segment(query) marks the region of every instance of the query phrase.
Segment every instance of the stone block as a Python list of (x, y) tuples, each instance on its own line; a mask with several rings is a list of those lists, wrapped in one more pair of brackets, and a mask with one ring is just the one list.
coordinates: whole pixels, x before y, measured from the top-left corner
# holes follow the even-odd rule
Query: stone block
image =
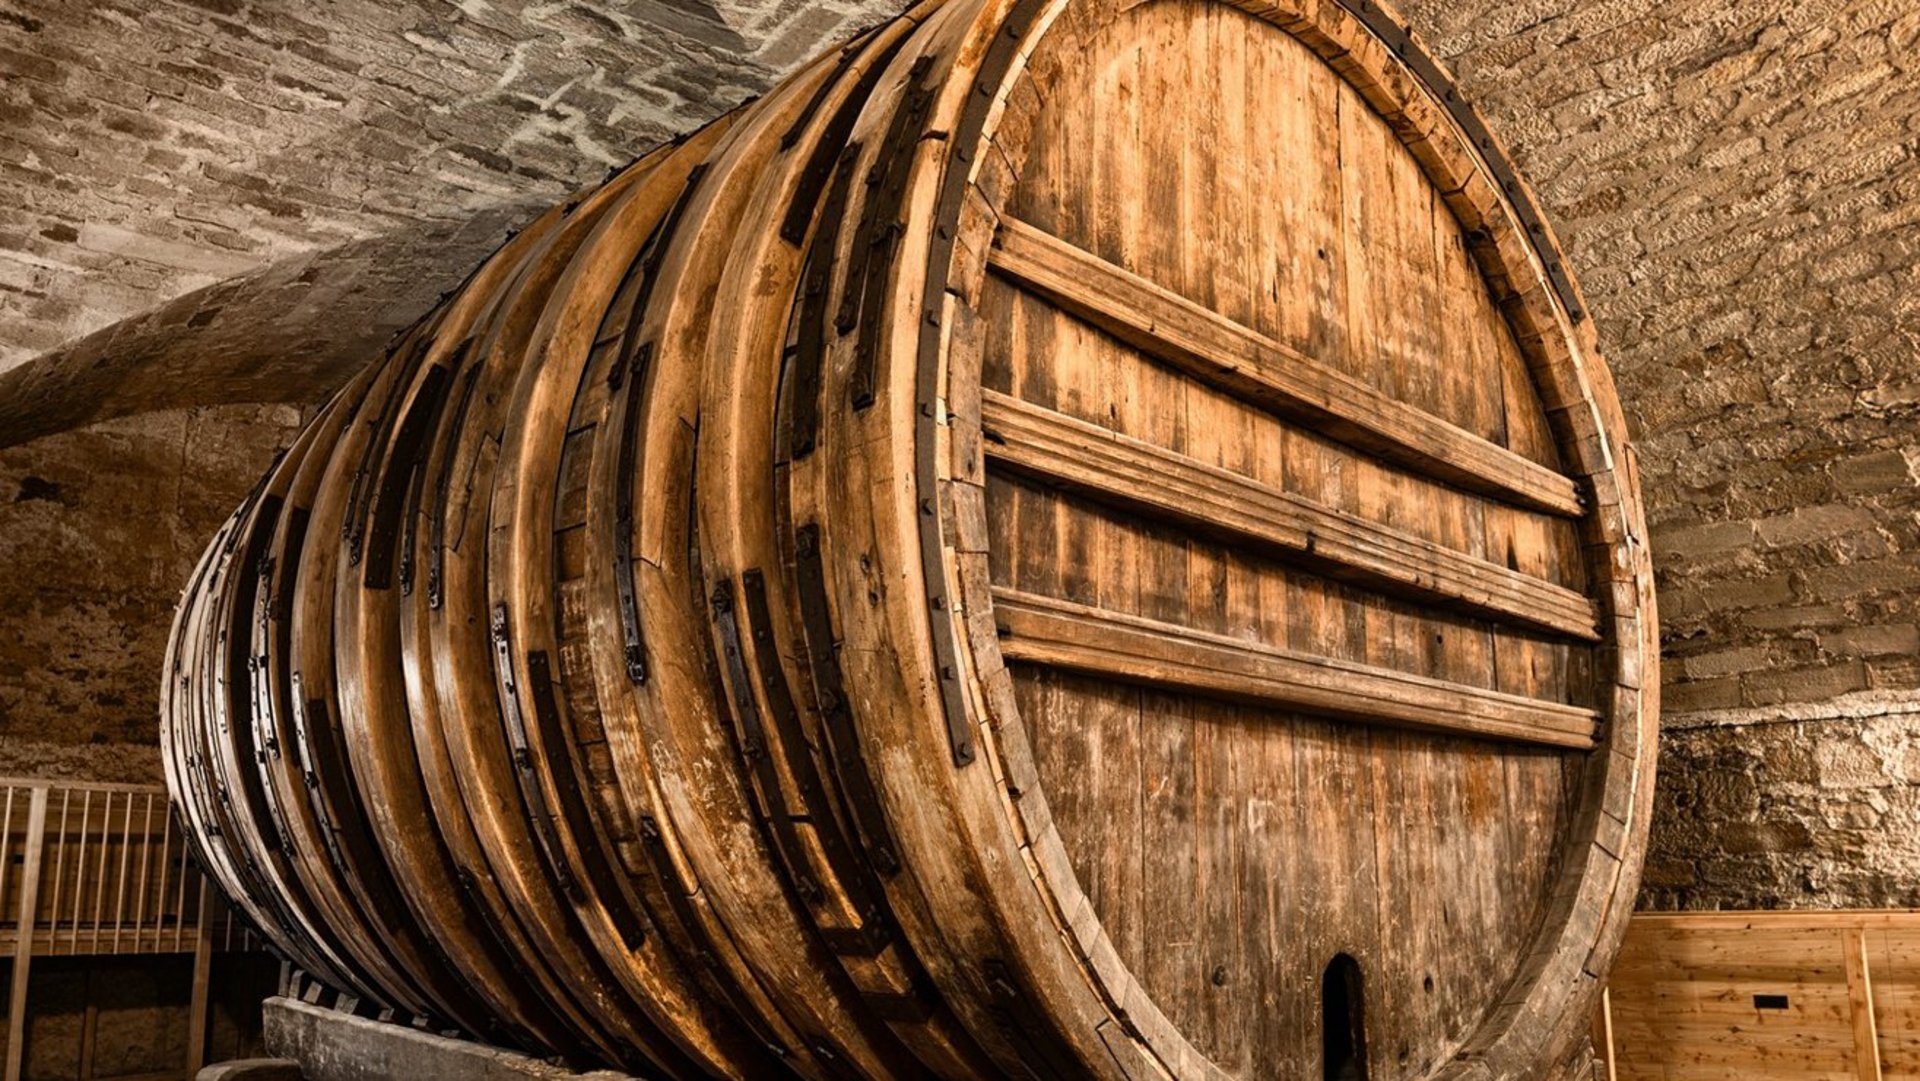
[(1736, 856), (1797, 851), (1806, 850), (1814, 845), (1813, 833), (1805, 823), (1790, 821), (1729, 822), (1714, 834), (1720, 850)]
[(1751, 645), (1716, 651), (1687, 657), (1681, 666), (1690, 680), (1705, 680), (1753, 671), (1766, 667), (1773, 659), (1772, 651), (1764, 645)]
[(1791, 574), (1781, 573), (1760, 578), (1717, 581), (1700, 589), (1701, 603), (1709, 611), (1723, 611), (1776, 606), (1795, 600)]
[(1920, 595), (1920, 553), (1900, 553), (1883, 559), (1810, 569), (1802, 573), (1803, 587), (1808, 598), (1818, 602), (1838, 602), (1871, 595), (1893, 593), (1910, 596)]
[(299, 1064), (287, 1059), (256, 1058), (212, 1064), (201, 1069), (195, 1076), (195, 1081), (304, 1081)]
[(1748, 549), (1756, 541), (1753, 523), (1742, 522), (1714, 522), (1669, 529), (1654, 529), (1650, 543), (1656, 559), (1662, 561), (1694, 561), (1727, 556)]
[(270, 1053), (298, 1064), (302, 1081), (591, 1081), (634, 1081), (629, 1075), (607, 1070), (578, 1072), (527, 1055), (479, 1043), (432, 1034), (397, 1024), (382, 1022), (283, 997), (268, 999), (263, 1008), (263, 1038)]
[(1741, 676), (1743, 694), (1747, 702), (1753, 705), (1767, 705), (1819, 701), (1866, 688), (1869, 683), (1864, 665), (1856, 659), (1828, 665), (1769, 670)]
[(1856, 617), (1845, 604), (1793, 606), (1744, 612), (1738, 617), (1739, 624), (1746, 629), (1756, 631), (1795, 631), (1829, 627), (1844, 627)]
[(1772, 548), (1796, 546), (1832, 539), (1872, 527), (1875, 518), (1868, 508), (1849, 504), (1833, 503), (1819, 506), (1804, 507), (1754, 523), (1755, 534), (1760, 543)]
[(1843, 627), (1820, 633), (1816, 639), (1821, 649), (1838, 656), (1849, 657), (1873, 657), (1889, 655), (1908, 655), (1920, 653), (1920, 626), (1909, 624), (1896, 624)]
[(1867, 495), (1920, 485), (1920, 447), (1876, 451), (1838, 460), (1829, 467), (1837, 490), (1847, 494)]

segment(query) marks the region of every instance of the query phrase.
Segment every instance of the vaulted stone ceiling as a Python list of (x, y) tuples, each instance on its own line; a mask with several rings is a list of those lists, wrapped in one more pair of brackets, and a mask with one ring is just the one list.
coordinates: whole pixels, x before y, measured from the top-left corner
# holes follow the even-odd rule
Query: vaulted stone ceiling
[(344, 368), (413, 317), (534, 211), (758, 92), (799, 62), (895, 8), (897, 0), (563, 0), (547, 4), (516, 0), (342, 0), (317, 6), (260, 0), (7, 0), (0, 2), (0, 446), (123, 412), (221, 401), (310, 400), (334, 384)]

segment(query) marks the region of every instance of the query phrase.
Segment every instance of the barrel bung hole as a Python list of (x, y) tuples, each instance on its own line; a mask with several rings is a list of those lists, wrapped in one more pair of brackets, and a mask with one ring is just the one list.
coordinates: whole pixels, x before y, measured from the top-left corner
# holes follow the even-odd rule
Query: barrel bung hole
[(1357, 960), (1344, 952), (1332, 958), (1323, 975), (1322, 987), (1323, 1081), (1368, 1081), (1365, 1035), (1365, 1014), (1362, 973)]

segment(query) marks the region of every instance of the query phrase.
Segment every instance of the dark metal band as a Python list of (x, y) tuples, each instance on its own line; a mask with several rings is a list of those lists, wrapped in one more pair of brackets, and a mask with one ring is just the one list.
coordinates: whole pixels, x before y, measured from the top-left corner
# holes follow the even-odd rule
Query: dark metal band
[(1411, 30), (1371, 0), (1336, 0), (1347, 11), (1393, 52), (1443, 107), (1485, 163), (1494, 182), (1511, 205), (1520, 224), (1539, 251), (1551, 286), (1573, 323), (1584, 321), (1586, 314), (1558, 253), (1546, 247), (1549, 238), (1543, 218), (1526, 187), (1476, 109), (1462, 95), (1451, 75), (1413, 40)]

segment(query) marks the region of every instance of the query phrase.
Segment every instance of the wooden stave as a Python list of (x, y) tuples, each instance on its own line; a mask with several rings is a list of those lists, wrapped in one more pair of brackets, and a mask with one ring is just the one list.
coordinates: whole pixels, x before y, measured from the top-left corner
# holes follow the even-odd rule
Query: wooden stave
[(436, 526), (452, 480), (451, 445), (445, 434), (463, 418), (481, 362), (522, 279), (545, 250), (553, 232), (572, 207), (552, 211), (522, 233), (533, 246), (515, 266), (464, 343), (463, 375), (452, 392), (451, 408), (443, 414), (422, 467), (425, 480), (419, 504), (412, 508), (412, 529), (402, 532), (402, 542), (411, 542), (411, 563), (417, 578), (425, 568), (423, 586), (404, 596), (400, 605), (400, 651), (416, 758), (438, 836), (455, 866), (455, 874), (474, 906), (481, 909), (541, 998), (602, 1061), (620, 1061), (627, 1053), (606, 1031), (584, 994), (591, 992), (566, 980), (562, 974), (585, 966), (584, 956), (542, 939), (538, 913), (529, 915), (501, 890), (487, 846), (482, 843), (462, 790), (463, 778), (449, 750), (441, 710), (443, 700), (432, 653), (441, 585)]
[[(738, 229), (713, 291), (733, 317), (711, 321), (701, 404), (695, 506), (698, 517), (704, 597), (735, 587), (746, 595), (750, 575), (772, 583), (762, 588), (765, 623), (736, 633), (734, 645), (756, 658), (743, 666), (755, 701), (769, 716), (787, 707), (805, 729), (798, 754), (810, 758), (830, 742), (818, 726), (819, 700), (794, 604), (794, 556), (775, 509), (787, 452), (778, 433), (788, 360), (783, 355), (813, 236), (830, 207), (848, 132), (893, 57), (937, 6), (929, 2), (882, 29), (845, 67), (831, 93), (823, 94), (803, 133), (789, 134), (794, 152), (763, 171), (744, 220), (761, 224)], [(919, 1019), (889, 1009), (885, 1020), (925, 1066), (939, 1076), (984, 1076), (994, 1070), (937, 997), (930, 994), (918, 962), (891, 925), (868, 848), (885, 840), (862, 838), (830, 771), (795, 759), (778, 724), (767, 724), (764, 738), (786, 762), (785, 778), (814, 768), (817, 780), (784, 785), (783, 797), (821, 831), (821, 822), (838, 836), (806, 848), (813, 881), (836, 898), (838, 908), (861, 917), (855, 926), (822, 920), (817, 906), (802, 905), (855, 983), (894, 988), (889, 997), (919, 1000)], [(712, 650), (721, 654), (730, 644), (708, 608)], [(850, 940), (871, 942), (872, 958), (833, 943)], [(749, 787), (763, 816), (769, 812), (760, 784)], [(831, 171), (816, 174), (816, 161), (824, 161)]]
[[(227, 733), (210, 741), (204, 755), (213, 761), (228, 792), (238, 794), (230, 835), (268, 888), (268, 900), (278, 908), (282, 932), (297, 944), (290, 952), (301, 959), (302, 967), (321, 977), (343, 979), (350, 970), (345, 953), (313, 911), (313, 903), (287, 854), (288, 841), (281, 835), (281, 821), (257, 762), (268, 752), (257, 743), (262, 728), (253, 687), (260, 661), (250, 648), (254, 614), (261, 603), (260, 568), (285, 509), (286, 490), (319, 434), (311, 431), (304, 433), (271, 470), (254, 509), (239, 524), (235, 554), (241, 557), (218, 602), (225, 610), (214, 658), (225, 673), (210, 680)], [(245, 726), (232, 722), (233, 715), (244, 709)], [(234, 671), (244, 671), (246, 679), (234, 681)]]
[[(201, 628), (193, 648), (188, 690), (198, 743), (187, 751), (187, 771), (207, 833), (209, 854), (229, 878), (261, 884), (244, 887), (242, 909), (280, 948), (316, 972), (329, 972), (337, 962), (301, 934), (291, 898), (267, 888), (260, 841), (248, 824), (253, 811), (244, 805), (245, 789), (234, 783), (232, 746), (221, 734), (221, 671), (233, 663), (224, 636), (231, 623), (221, 615), (240, 556), (249, 546), (260, 523), (258, 513), (262, 500), (274, 486), (274, 474), (267, 475), (208, 554), (212, 557), (202, 582), (194, 616)], [(290, 453), (279, 464), (288, 468), (296, 463)], [(243, 804), (235, 806), (234, 792), (242, 792)]]
[[(1644, 822), (1644, 816), (1640, 816), (1640, 822)], [(931, 949), (931, 947), (928, 948)], [(1190, 1066), (1190, 1064), (1187, 1065)]]
[(455, 541), (429, 553), (441, 581), (438, 607), (429, 606), (426, 654), (412, 662), (435, 665), (440, 718), (462, 718), (464, 722), (441, 725), (463, 802), (497, 883), (542, 951), (565, 958), (583, 1006), (629, 1067), (664, 1072), (685, 1068), (680, 1050), (661, 1033), (650, 1011), (621, 979), (632, 974), (610, 965), (585, 928), (561, 886), (566, 878), (540, 833), (504, 730), (505, 718), (485, 575), (486, 527), (497, 460), (491, 450), (524, 357), (523, 349), (557, 280), (592, 227), (622, 190), (617, 177), (614, 188), (592, 191), (571, 207), (541, 259), (530, 261), (478, 352), (477, 382), (460, 430), (449, 430), (449, 459), (469, 489), (465, 505), (450, 499), (436, 512)]
[[(477, 1034), (496, 1042), (553, 1048), (573, 1060), (590, 1057), (578, 1026), (526, 987), (531, 972), (506, 933), (462, 883), (435, 823), (407, 716), (407, 682), (401, 670), (399, 596), (414, 587), (400, 550), (430, 446), (426, 437), (436, 430), (460, 375), (466, 334), (491, 311), (507, 278), (559, 215), (556, 211), (529, 225), (491, 257), (447, 301), (396, 414), (410, 419), (419, 408), (419, 432), (402, 447), (404, 424), (394, 427), (368, 484), (393, 524), (370, 520), (362, 558), (362, 573), (337, 575), (333, 607), (341, 712), (350, 768), (374, 832), (413, 919), (436, 939), (444, 954), (486, 1004), (490, 1029)], [(407, 454), (405, 477), (395, 476), (401, 453)], [(410, 495), (400, 496), (396, 484), (405, 484)]]
[(352, 774), (341, 717), (332, 610), (336, 574), (345, 575), (359, 563), (354, 530), (371, 456), (403, 383), (409, 378), (437, 324), (436, 311), (401, 340), (377, 371), (364, 396), (342, 418), (342, 427), (319, 481), (295, 572), (289, 628), (289, 683), (298, 689), (292, 704), (298, 754), (312, 778), (309, 788), (322, 829), (334, 831), (329, 863), (315, 872), (335, 874), (342, 895), (359, 913), (362, 929), (375, 954), (385, 959), (397, 1000), (390, 1004), (416, 1016), (476, 1033), (488, 1029), (487, 1012), (442, 956), (437, 942), (412, 922), (386, 860), (367, 824), (369, 815)]
[[(301, 837), (282, 797), (276, 766), (283, 752), (281, 722), (286, 712), (277, 694), (285, 690), (285, 680), (274, 664), (279, 640), (274, 631), (281, 599), (274, 592), (287, 581), (275, 558), (284, 557), (287, 535), (295, 530), (292, 520), (307, 513), (305, 502), (298, 497), (297, 480), (315, 472), (316, 447), (330, 446), (332, 430), (326, 421), (340, 410), (340, 399), (353, 396), (367, 381), (363, 373), (319, 409), (300, 440), (277, 468), (287, 475), (274, 481), (281, 486), (282, 514), (262, 543), (253, 608), (246, 643), (249, 660), (254, 785), (251, 790), (271, 824), (278, 849), (266, 854), (280, 865), (282, 881), (292, 890), (290, 899), (302, 922), (324, 945), (335, 969), (351, 973), (359, 968), (348, 940), (335, 929), (339, 900), (327, 887), (316, 891), (302, 861)], [(353, 977), (345, 986), (360, 985), (359, 994), (371, 1001), (381, 1000), (362, 977)], [(328, 969), (308, 969), (324, 981)], [(304, 812), (305, 800), (294, 801)]]
[[(760, 986), (697, 879), (673, 816), (665, 805), (650, 751), (642, 745), (639, 729), (624, 713), (629, 698), (613, 690), (632, 678), (624, 643), (610, 664), (597, 648), (582, 662), (576, 642), (560, 654), (574, 657), (568, 672), (569, 683), (591, 687), (598, 703), (595, 724), (606, 740), (612, 783), (603, 786), (613, 801), (602, 810), (623, 822), (644, 852), (646, 872), (635, 871), (634, 884), (644, 889), (662, 932), (671, 937), (708, 994), (728, 1007), (774, 1056), (784, 1058), (797, 1042)], [(663, 219), (641, 245), (617, 303), (626, 309), (608, 314), (617, 324), (618, 348), (590, 361), (573, 404), (571, 426), (577, 432), (594, 431), (592, 444), (571, 450), (573, 467), (588, 471), (587, 491), (601, 493), (568, 528), (600, 539), (586, 541), (585, 573), (556, 583), (556, 588), (585, 589), (603, 598), (621, 596), (618, 580), (631, 567), (631, 554), (624, 559), (607, 551), (623, 496), (608, 493), (607, 472), (625, 459), (621, 444), (632, 445), (627, 391), (650, 361), (640, 346), (639, 310), (658, 281), (658, 257), (671, 232), (671, 221)], [(606, 627), (616, 600), (590, 607), (588, 619)], [(687, 176), (668, 218), (676, 217), (695, 178)], [(616, 624), (602, 634), (609, 641), (622, 639), (624, 629)]]
[[(694, 431), (708, 326), (719, 312), (707, 310), (721, 262), (739, 228), (769, 228), (771, 223), (741, 222), (738, 208), (751, 194), (771, 156), (794, 156), (798, 146), (781, 146), (796, 109), (803, 107), (825, 61), (779, 94), (763, 99), (712, 154), (678, 219), (660, 264), (661, 286), (650, 294), (641, 346), (653, 357), (643, 377), (621, 388), (627, 402), (638, 405), (634, 483), (647, 509), (632, 522), (640, 622), (645, 628), (650, 675), (632, 696), (630, 720), (643, 732), (649, 772), (669, 799), (662, 827), (673, 829), (703, 895), (772, 1008), (763, 1020), (793, 1032), (789, 1046), (820, 1048), (824, 1071), (858, 1076), (898, 1073), (902, 1057), (864, 1011), (847, 1000), (851, 990), (794, 909), (797, 892), (778, 837), (786, 823), (761, 815), (751, 794), (753, 769), (744, 736), (725, 721), (720, 647), (707, 645), (709, 620), (725, 603), (702, 593), (691, 546)], [(605, 568), (618, 540), (619, 522), (590, 516), (591, 566)], [(619, 637), (610, 631), (592, 638), (602, 676), (617, 677)], [(619, 448), (610, 441), (596, 445), (595, 476), (610, 479), (618, 472)]]
[[(912, 309), (873, 308), (892, 299), (876, 292), (859, 251), (878, 222), (912, 222), (881, 276), (894, 271), (928, 241), (925, 208), (906, 204), (912, 176), (938, 164), (928, 131), (953, 129), (928, 119), (937, 102), (967, 94), (970, 80), (950, 73), (958, 65), (980, 62), (985, 51), (964, 41), (986, 4), (965, 0), (943, 8), (937, 36), (890, 71), (890, 108), (864, 112), (853, 138), (863, 147), (854, 167), (855, 175), (890, 172), (892, 180), (853, 187), (836, 241), (832, 297), (842, 327), (857, 322), (857, 330), (829, 336), (820, 391), (818, 450), (789, 471), (789, 533), (797, 550), (803, 524), (816, 525), (843, 682), (867, 772), (874, 778), (903, 871), (886, 882), (888, 897), (910, 942), (948, 1004), (1003, 1070), (1016, 1076), (1095, 1076), (1113, 1069), (1111, 1056), (1086, 1042), (1067, 1055), (1050, 1018), (1021, 1002), (1028, 979), (1005, 965), (1020, 955), (982, 930), (978, 904), (954, 905), (955, 898), (990, 898), (994, 870), (981, 862), (984, 848), (962, 841), (955, 808), (945, 802), (915, 800), (954, 779), (948, 729), (920, 723), (942, 716), (934, 701), (915, 698), (886, 659), (899, 642), (917, 641), (912, 628), (888, 636), (881, 622), (912, 621), (928, 593), (913, 564), (890, 565), (879, 519), (863, 495), (871, 487), (899, 488), (883, 470), (870, 470), (863, 448), (875, 444), (883, 457), (913, 446), (870, 429), (869, 419), (915, 403), (862, 380), (867, 336), (913, 335), (922, 315)], [(1039, 955), (1052, 930), (1034, 921), (1025, 949)], [(877, 719), (891, 715), (908, 718), (909, 733), (896, 732)], [(1090, 1036), (1097, 1024), (1090, 1014), (1073, 1032)], [(991, 978), (980, 963), (988, 958), (997, 966)]]
[(219, 529), (203, 553), (177, 608), (163, 667), (162, 762), (169, 790), (169, 801), (197, 865), (272, 942), (295, 955), (305, 956), (290, 941), (285, 927), (264, 912), (260, 902), (241, 883), (212, 819), (210, 798), (192, 759), (203, 754), (206, 741), (198, 712), (191, 704), (203, 690), (198, 668), (205, 636), (201, 631), (210, 578), (252, 501), (250, 496)]
[(207, 742), (198, 702), (205, 689), (200, 669), (204, 653), (204, 628), (213, 576), (252, 502), (251, 494), (217, 532), (201, 560), (176, 617), (179, 646), (168, 663), (176, 675), (170, 682), (169, 723), (175, 738), (164, 761), (176, 810), (186, 825), (197, 863), (225, 890), (240, 890), (242, 911), (279, 937), (286, 934), (277, 922), (261, 914), (260, 903), (237, 885), (241, 881), (215, 822), (212, 796), (198, 764)]
[(691, 952), (682, 927), (649, 896), (645, 884), (622, 867), (607, 831), (608, 808), (571, 792), (596, 786), (574, 728), (598, 718), (574, 719), (564, 691), (569, 651), (560, 631), (554, 516), (562, 456), (580, 392), (598, 392), (590, 358), (607, 325), (610, 308), (633, 283), (636, 260), (632, 237), (651, 235), (674, 211), (705, 147), (696, 140), (663, 153), (658, 174), (609, 207), (558, 279), (523, 351), (528, 357), (509, 396), (490, 506), (487, 586), (491, 612), (505, 614), (512, 647), (505, 654), (520, 698), (516, 704), (529, 756), (546, 767), (523, 774), (521, 784), (536, 783), (540, 805), (555, 809), (549, 826), (572, 879), (582, 885), (581, 919), (595, 945), (692, 1064), (686, 1068), (731, 1074), (772, 1075), (784, 1066), (690, 971)]
[(325, 923), (353, 964), (368, 999), (392, 1009), (408, 995), (388, 956), (367, 925), (367, 918), (333, 864), (325, 820), (318, 817), (306, 767), (308, 760), (302, 734), (305, 705), (294, 703), (291, 629), (302, 555), (311, 540), (306, 525), (335, 446), (371, 386), (379, 365), (369, 367), (334, 398), (310, 424), (315, 443), (295, 466), (286, 497), (288, 512), (276, 526), (268, 551), (274, 575), (269, 585), (271, 604), (254, 623), (251, 649), (259, 663), (254, 675), (257, 719), (270, 730), (267, 757), (258, 761), (263, 794), (290, 847), (290, 867), (315, 905), (314, 919)]
[[(583, 584), (584, 487), (580, 494), (581, 506), (566, 510), (567, 494), (557, 483), (552, 507), (553, 593), (561, 644), (553, 677), (562, 689), (570, 731), (563, 747), (569, 769), (576, 771), (591, 794), (594, 832), (615, 849), (614, 873), (624, 877), (627, 891), (681, 971), (702, 1010), (716, 1010), (726, 1016), (727, 1038), (730, 1054), (761, 1060), (735, 1071), (750, 1075), (785, 1076), (791, 1073), (778, 1057), (779, 1041), (759, 1025), (757, 1008), (738, 1004), (747, 991), (734, 976), (738, 966), (723, 968), (712, 937), (701, 932), (700, 910), (705, 899), (685, 895), (670, 831), (647, 811), (653, 804), (637, 802), (605, 747), (623, 737), (601, 724), (596, 676), (567, 631), (568, 593), (579, 593)], [(561, 477), (577, 479), (608, 421), (606, 377), (613, 366), (628, 364), (626, 348), (634, 303), (646, 278), (644, 256), (635, 256), (606, 309), (571, 406), (560, 462)], [(575, 709), (575, 697), (592, 698), (592, 709)], [(661, 231), (657, 222), (649, 237)]]
[[(222, 693), (218, 672), (235, 660), (223, 646), (223, 633), (205, 629), (213, 622), (222, 622), (213, 610), (225, 604), (225, 587), (240, 552), (250, 545), (261, 523), (256, 514), (261, 501), (278, 483), (280, 476), (297, 468), (305, 448), (298, 445), (280, 459), (212, 547), (193, 616), (202, 628), (193, 647), (193, 670), (183, 685), (195, 704), (188, 709), (195, 722), (197, 745), (187, 747), (189, 788), (196, 794), (200, 816), (214, 824), (207, 828), (212, 865), (243, 881), (263, 881), (263, 840), (247, 825), (254, 809), (232, 804), (231, 793), (245, 790), (235, 783), (232, 747), (216, 730), (215, 716)], [(338, 971), (351, 991), (365, 995), (365, 980), (355, 980), (337, 957), (300, 933), (295, 898), (256, 886), (244, 889), (241, 910), (287, 955), (316, 973)], [(216, 788), (230, 794), (224, 799), (214, 793)]]
[[(218, 884), (223, 893), (231, 895), (234, 888), (215, 864), (198, 823), (197, 793), (188, 786), (181, 760), (190, 739), (182, 719), (183, 693), (191, 678), (185, 674), (186, 656), (195, 637), (192, 633), (201, 583), (228, 526), (225, 522), (201, 554), (176, 605), (162, 659), (159, 733), (163, 773), (167, 785), (170, 814), (180, 823), (185, 840), (208, 878)], [(235, 900), (236, 908), (245, 906), (245, 900)]]
[[(878, 213), (870, 223), (863, 209), (873, 194), (897, 191), (901, 181), (891, 173), (909, 148), (923, 154), (928, 142), (909, 116), (935, 62), (949, 63), (973, 3), (949, 3), (931, 16), (911, 47), (894, 57), (848, 140), (857, 150), (847, 168), (850, 176), (835, 230), (821, 230), (813, 243), (827, 266), (817, 397), (813, 452), (789, 457), (777, 503), (777, 525), (783, 550), (799, 557), (808, 550), (819, 551), (829, 593), (844, 583), (850, 605), (822, 604), (830, 610), (802, 621), (819, 625), (802, 634), (808, 653), (826, 660), (815, 676), (837, 683), (855, 734), (856, 758), (831, 770), (842, 790), (879, 776), (877, 758), (894, 748), (881, 748), (870, 725), (861, 724), (860, 700), (870, 689), (866, 674), (845, 660), (869, 647), (859, 622), (844, 615), (891, 588), (877, 577), (857, 574), (862, 547), (836, 561), (831, 552), (849, 517), (829, 492), (827, 462), (847, 451), (834, 442), (835, 423), (850, 411), (847, 387), (834, 383), (834, 372), (851, 367), (859, 336), (850, 333), (867, 323), (867, 314), (847, 294), (859, 296), (871, 256), (862, 257), (887, 221), (905, 222), (904, 241), (912, 242), (916, 229), (908, 216)], [(951, 983), (966, 969), (968, 945), (944, 935), (934, 920), (931, 896), (956, 887), (958, 880), (939, 871), (941, 861), (904, 848), (898, 826), (901, 814), (918, 815), (920, 809), (885, 802), (885, 792), (876, 792), (887, 831), (885, 860), (899, 869), (883, 879), (887, 901), (903, 940), (960, 1026), (994, 1063), (985, 1076), (1072, 1076), (1057, 1063), (1028, 1056), (1010, 1029), (1011, 1012), (950, 992)], [(807, 614), (810, 603), (801, 598), (794, 608)], [(797, 298), (794, 319), (804, 317)]]

